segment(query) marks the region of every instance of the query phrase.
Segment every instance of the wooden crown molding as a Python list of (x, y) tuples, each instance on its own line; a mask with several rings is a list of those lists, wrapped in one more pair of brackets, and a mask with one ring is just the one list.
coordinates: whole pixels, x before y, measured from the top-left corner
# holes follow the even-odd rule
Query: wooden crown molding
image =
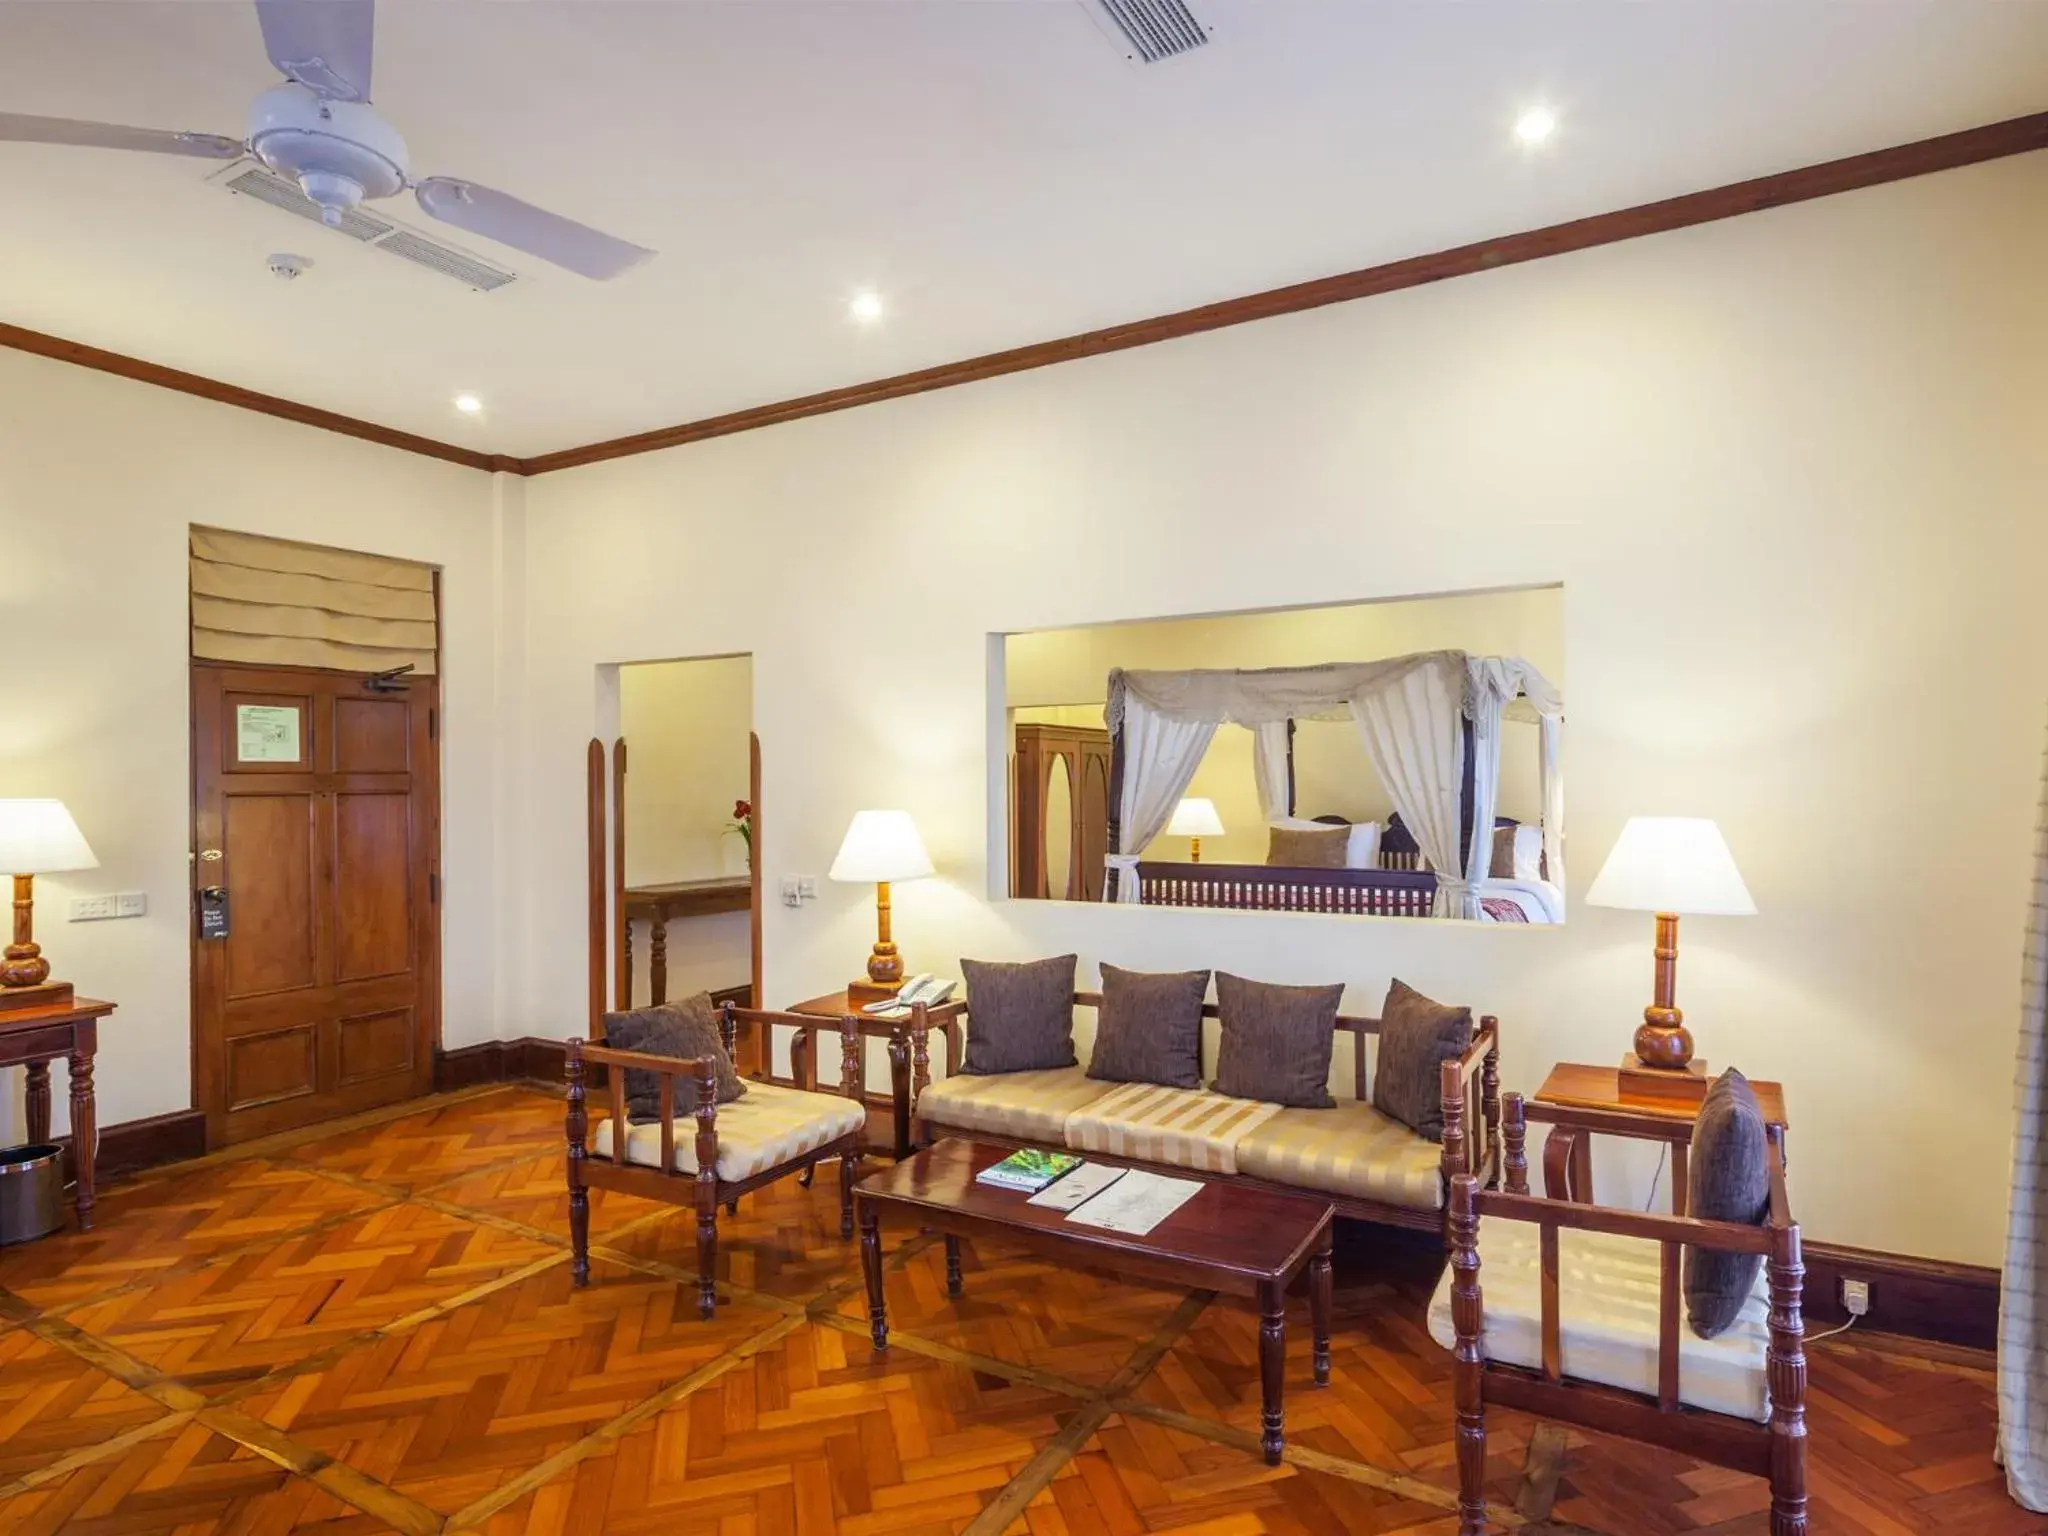
[(507, 456), (486, 454), (92, 346), (0, 322), (0, 345), (191, 395), (483, 471), (509, 470), (524, 474), (521, 461)]
[(1974, 128), (1153, 317), (695, 421), (527, 458), (482, 453), (0, 322), (0, 344), (488, 472), (537, 475), (649, 452), (1258, 321), (2022, 154), (2048, 148), (2048, 111)]

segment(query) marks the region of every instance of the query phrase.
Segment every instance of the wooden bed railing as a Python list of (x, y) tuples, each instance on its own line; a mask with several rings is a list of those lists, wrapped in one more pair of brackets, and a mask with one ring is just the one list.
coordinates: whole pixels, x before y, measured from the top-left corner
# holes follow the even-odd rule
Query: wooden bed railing
[(1307, 869), (1266, 865), (1242, 865), (1145, 861), (1137, 866), (1141, 905), (1409, 917), (1429, 917), (1437, 883), (1434, 872), (1396, 869)]

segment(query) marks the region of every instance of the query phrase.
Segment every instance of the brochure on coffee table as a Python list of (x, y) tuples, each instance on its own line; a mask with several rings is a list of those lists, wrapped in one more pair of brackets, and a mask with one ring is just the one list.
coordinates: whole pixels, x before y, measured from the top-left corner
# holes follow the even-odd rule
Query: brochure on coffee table
[(1131, 1235), (1146, 1235), (1204, 1188), (1202, 1181), (1171, 1178), (1135, 1169), (1127, 1171), (1113, 1186), (1069, 1215), (1067, 1221)]
[(1096, 1163), (1083, 1163), (1051, 1186), (1030, 1197), (1027, 1204), (1067, 1212), (1071, 1212), (1113, 1185), (1125, 1175), (1126, 1169)]

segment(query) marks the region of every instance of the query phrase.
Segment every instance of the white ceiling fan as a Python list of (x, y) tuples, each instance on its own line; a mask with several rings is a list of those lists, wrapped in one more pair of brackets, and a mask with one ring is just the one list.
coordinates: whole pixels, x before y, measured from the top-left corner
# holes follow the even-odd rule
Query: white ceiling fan
[(618, 277), (656, 253), (478, 184), (451, 177), (411, 178), (406, 143), (370, 106), (374, 0), (255, 0), (266, 52), (288, 81), (259, 95), (251, 107), (247, 139), (0, 112), (0, 140), (143, 151), (228, 161), (248, 152), (278, 174), (293, 178), (331, 227), (362, 200), (392, 197), (410, 187), (424, 213), (599, 281)]

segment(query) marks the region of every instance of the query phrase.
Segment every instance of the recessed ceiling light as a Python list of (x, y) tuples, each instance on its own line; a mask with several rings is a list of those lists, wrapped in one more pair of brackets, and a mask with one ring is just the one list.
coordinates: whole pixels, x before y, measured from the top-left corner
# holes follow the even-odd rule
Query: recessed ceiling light
[(1514, 131), (1517, 138), (1526, 145), (1538, 145), (1547, 140), (1557, 127), (1557, 116), (1549, 107), (1537, 106), (1525, 111), (1516, 121)]
[(873, 324), (882, 318), (884, 311), (883, 300), (879, 294), (871, 290), (862, 290), (852, 297), (848, 305), (850, 317), (861, 324)]
[(473, 394), (463, 393), (454, 397), (453, 404), (456, 409), (465, 414), (476, 414), (482, 411), (483, 405), (480, 399)]

